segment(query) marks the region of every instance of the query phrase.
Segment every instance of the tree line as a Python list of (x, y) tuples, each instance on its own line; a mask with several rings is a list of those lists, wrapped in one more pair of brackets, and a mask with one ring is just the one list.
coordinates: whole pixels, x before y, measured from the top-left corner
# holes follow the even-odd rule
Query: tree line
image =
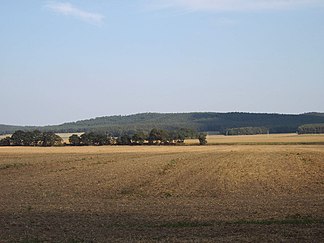
[(223, 135), (250, 135), (265, 134), (269, 133), (269, 129), (265, 127), (243, 127), (239, 128), (235, 128), (227, 129), (225, 134)]
[(185, 129), (171, 130), (171, 131), (153, 128), (149, 133), (141, 132), (125, 132), (119, 136), (115, 136), (106, 132), (88, 132), (81, 135), (74, 134), (69, 137), (69, 144), (64, 143), (62, 138), (53, 132), (42, 132), (37, 130), (24, 132), (26, 131), (19, 130), (15, 132), (9, 137), (4, 138), (0, 140), (0, 146), (42, 146), (46, 147), (51, 146), (62, 146), (66, 145), (77, 146), (88, 146), (117, 145), (171, 145), (184, 144), (185, 139), (191, 138), (194, 139), (198, 139), (201, 145), (205, 145), (207, 142), (205, 133), (199, 133), (191, 129)]
[(86, 146), (93, 145), (91, 146), (110, 145), (171, 145), (184, 144), (185, 140), (189, 138), (198, 139), (200, 144), (203, 145), (207, 144), (206, 135), (205, 133), (198, 133), (190, 129), (186, 129), (172, 130), (171, 131), (153, 128), (147, 135), (144, 131), (133, 133), (124, 133), (119, 136), (114, 136), (110, 134), (98, 133), (95, 132), (85, 133), (79, 136), (79, 135), (74, 134), (68, 138), (71, 146)]
[(14, 132), (11, 136), (12, 137), (7, 137), (0, 140), (0, 146), (41, 146), (45, 147), (54, 146), (58, 146), (63, 145), (63, 139), (59, 136), (53, 132), (42, 132), (37, 130), (31, 131), (27, 131), (27, 132), (20, 130)]
[(299, 127), (298, 128), (298, 134), (317, 134), (324, 133), (324, 123), (322, 124), (311, 124), (303, 125)]

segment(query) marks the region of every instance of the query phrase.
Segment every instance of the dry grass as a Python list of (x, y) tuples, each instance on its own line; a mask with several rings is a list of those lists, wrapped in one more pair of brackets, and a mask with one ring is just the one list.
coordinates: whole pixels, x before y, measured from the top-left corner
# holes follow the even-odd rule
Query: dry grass
[[(209, 144), (217, 145), (234, 144), (242, 145), (247, 144), (255, 145), (262, 144), (316, 144), (316, 143), (320, 144), (324, 144), (324, 134), (317, 134), (311, 135), (313, 134), (300, 135), (291, 133), (293, 134), (285, 134), (255, 135), (235, 136), (213, 135), (207, 136), (208, 145)], [(198, 142), (195, 138), (191, 140), (186, 140), (186, 144), (198, 144)]]
[(83, 134), (84, 133), (55, 133), (62, 138), (65, 143), (69, 143), (69, 137), (74, 134), (79, 135), (79, 136)]
[(5, 137), (10, 137), (11, 135), (12, 134), (8, 134), (4, 135), (0, 135), (0, 139), (7, 138)]
[(51, 241), (75, 241), (79, 240), (99, 242), (114, 241), (150, 241), (154, 240), (175, 241), (269, 241), (323, 241), (324, 157), (324, 146), (316, 145), (303, 146), (299, 145), (257, 146), (219, 146), (142, 146), (70, 147), (44, 148), (0, 148), (0, 208), (0, 241), (42, 240)]

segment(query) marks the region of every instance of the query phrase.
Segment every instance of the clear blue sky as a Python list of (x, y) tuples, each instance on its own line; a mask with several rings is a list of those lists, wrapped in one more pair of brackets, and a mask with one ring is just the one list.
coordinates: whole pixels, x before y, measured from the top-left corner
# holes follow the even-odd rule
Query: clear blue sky
[(300, 113), (308, 111), (324, 111), (324, 0), (230, 0), (80, 0), (76, 1), (2, 0), (0, 7), (0, 124), (44, 125), (114, 114), (129, 114), (141, 112), (234, 111), (293, 113)]

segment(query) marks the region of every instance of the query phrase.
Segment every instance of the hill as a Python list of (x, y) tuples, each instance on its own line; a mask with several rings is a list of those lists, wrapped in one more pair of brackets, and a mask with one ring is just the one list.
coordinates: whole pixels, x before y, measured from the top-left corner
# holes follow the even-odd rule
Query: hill
[(25, 131), (38, 129), (41, 127), (31, 126), (20, 126), (8, 125), (0, 124), (0, 135), (6, 134), (10, 134), (14, 132), (14, 131), (21, 130), (25, 130)]
[(226, 113), (204, 112), (195, 112), (191, 113), (145, 113), (123, 116), (108, 116), (57, 125), (40, 127), (32, 126), (27, 127), (21, 126), (0, 125), (0, 134), (9, 134), (19, 129), (24, 130), (33, 130), (35, 129), (58, 132), (82, 132), (98, 130), (118, 134), (124, 131), (139, 130), (148, 131), (153, 128), (167, 129), (188, 128), (197, 129), (198, 131), (223, 132), (228, 128), (249, 127), (265, 127), (269, 129), (271, 133), (283, 133), (296, 132), (299, 126), (306, 124), (324, 123), (324, 118), (323, 113), (308, 113), (296, 115), (286, 114), (249, 113), (236, 112)]
[(316, 112), (309, 112), (307, 113), (303, 113), (306, 115), (320, 116), (324, 117), (324, 113)]

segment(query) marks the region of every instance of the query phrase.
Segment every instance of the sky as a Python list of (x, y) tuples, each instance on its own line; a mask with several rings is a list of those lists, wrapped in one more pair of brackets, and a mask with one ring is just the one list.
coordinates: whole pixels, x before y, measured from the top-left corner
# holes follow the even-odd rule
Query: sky
[(31, 125), (46, 125), (110, 115), (123, 115), (144, 112), (189, 112), (193, 111), (230, 112), (234, 111), (282, 113), (301, 113), (311, 111), (324, 112), (324, 0), (80, 0), (76, 1), (2, 0), (0, 7), (0, 124)]

